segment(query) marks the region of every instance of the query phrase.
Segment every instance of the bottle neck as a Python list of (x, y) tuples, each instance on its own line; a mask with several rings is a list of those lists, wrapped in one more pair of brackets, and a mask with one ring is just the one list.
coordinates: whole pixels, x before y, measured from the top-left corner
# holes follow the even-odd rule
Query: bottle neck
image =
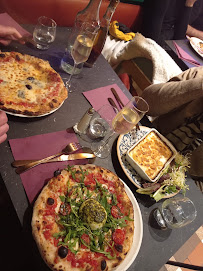
[[(99, 12), (102, 1), (103, 0), (90, 0), (90, 1), (87, 6), (84, 10), (84, 11), (87, 10), (89, 10), (87, 11), (91, 14), (88, 15), (94, 16), (94, 17), (99, 19)], [(96, 10), (96, 14), (95, 12)]]
[(112, 0), (109, 5), (102, 19), (102, 23), (100, 24), (109, 24), (114, 13), (116, 9), (118, 4), (119, 4), (120, 0)]
[(99, 12), (102, 0), (90, 0), (90, 1), (86, 7), (86, 8), (81, 11), (77, 14), (77, 20), (85, 22), (84, 21), (92, 23), (94, 23), (92, 24), (99, 27), (100, 23), (99, 16)]

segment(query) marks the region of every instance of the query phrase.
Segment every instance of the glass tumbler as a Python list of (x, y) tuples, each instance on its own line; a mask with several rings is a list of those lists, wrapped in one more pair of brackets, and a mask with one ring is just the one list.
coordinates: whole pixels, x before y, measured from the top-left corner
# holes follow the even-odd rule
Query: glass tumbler
[(154, 211), (154, 216), (156, 220), (160, 227), (165, 228), (170, 228), (170, 229), (183, 227), (190, 223), (195, 219), (197, 214), (196, 209), (193, 202), (188, 198), (179, 196), (180, 197), (171, 198), (164, 201), (161, 206)]
[(36, 47), (39, 49), (44, 50), (48, 49), (50, 44), (55, 40), (56, 32), (56, 26), (57, 26), (56, 22), (52, 19), (45, 16), (42, 16), (38, 18), (38, 22), (33, 32), (33, 38), (36, 43)]

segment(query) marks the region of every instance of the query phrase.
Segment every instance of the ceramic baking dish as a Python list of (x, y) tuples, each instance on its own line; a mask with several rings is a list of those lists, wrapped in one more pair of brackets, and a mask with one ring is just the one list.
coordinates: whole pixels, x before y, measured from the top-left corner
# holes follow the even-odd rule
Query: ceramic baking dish
[(142, 178), (151, 182), (155, 182), (159, 179), (162, 172), (166, 167), (174, 158), (177, 152), (173, 145), (162, 135), (155, 129), (152, 129), (126, 152), (126, 159)]

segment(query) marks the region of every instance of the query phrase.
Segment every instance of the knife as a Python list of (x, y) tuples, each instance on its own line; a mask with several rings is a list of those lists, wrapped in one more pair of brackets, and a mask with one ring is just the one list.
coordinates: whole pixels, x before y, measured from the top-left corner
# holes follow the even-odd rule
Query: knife
[(26, 43), (30, 43), (36, 47), (36, 43), (37, 44), (33, 39), (32, 36), (24, 36), (20, 38), (19, 37), (18, 41), (24, 41)]
[(124, 108), (124, 105), (120, 98), (118, 94), (114, 88), (111, 88), (111, 92), (112, 92), (115, 98), (118, 103), (120, 108), (122, 109), (123, 106)]
[(97, 157), (94, 154), (90, 153), (75, 153), (77, 154), (62, 155), (58, 157), (48, 160), (47, 160), (43, 162), (38, 161), (36, 162), (32, 162), (27, 164), (23, 166), (19, 166), (16, 170), (16, 173), (19, 174), (20, 174), (38, 165), (38, 164), (50, 162), (67, 161), (80, 159), (91, 158)]
[(120, 111), (119, 110), (117, 106), (112, 98), (108, 98), (108, 100), (110, 104), (113, 108), (116, 114)]

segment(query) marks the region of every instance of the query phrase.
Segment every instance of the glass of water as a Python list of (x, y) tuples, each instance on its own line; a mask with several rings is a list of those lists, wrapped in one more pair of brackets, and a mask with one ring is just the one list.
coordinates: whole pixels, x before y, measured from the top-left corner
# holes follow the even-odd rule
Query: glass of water
[(56, 26), (57, 26), (56, 22), (52, 19), (45, 16), (42, 16), (38, 18), (38, 22), (36, 26), (35, 27), (33, 34), (33, 38), (36, 43), (36, 47), (39, 49), (44, 50), (48, 49), (50, 44), (51, 43), (55, 40), (56, 32)]
[(107, 105), (104, 105), (94, 113), (92, 117), (87, 131), (87, 135), (93, 140), (91, 141), (99, 141), (104, 138), (111, 129), (111, 123), (116, 114), (112, 107), (110, 105), (106, 104)]
[(196, 217), (197, 213), (194, 204), (189, 198), (181, 196), (176, 197), (168, 199), (164, 201), (160, 208), (156, 209), (154, 212), (154, 216), (157, 222), (161, 228), (170, 228), (170, 229), (183, 227), (192, 222)]

